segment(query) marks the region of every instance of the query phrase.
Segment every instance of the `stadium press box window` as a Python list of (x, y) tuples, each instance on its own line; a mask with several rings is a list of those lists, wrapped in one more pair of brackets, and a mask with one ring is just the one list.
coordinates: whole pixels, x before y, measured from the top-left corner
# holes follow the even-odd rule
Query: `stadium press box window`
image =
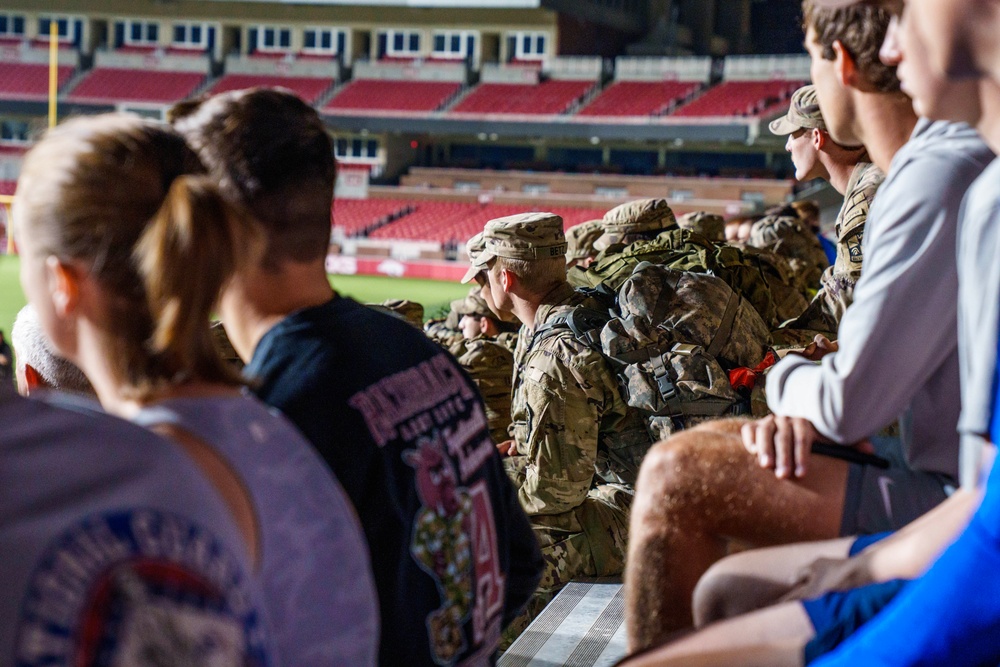
[(290, 52), (292, 45), (292, 33), (291, 28), (286, 27), (268, 26), (258, 26), (250, 30), (250, 52), (258, 51), (265, 52)]
[(545, 58), (548, 34), (544, 32), (519, 32), (509, 35), (509, 54), (513, 60), (541, 60)]
[(433, 31), (433, 56), (436, 58), (462, 60), (474, 56), (476, 43), (480, 34), (475, 31)]
[(23, 37), (25, 34), (25, 25), (26, 21), (24, 16), (20, 15), (4, 13), (0, 13), (0, 37)]
[(52, 21), (55, 21), (57, 31), (58, 41), (63, 42), (79, 43), (80, 37), (82, 30), (82, 18), (63, 16), (44, 16), (38, 18), (38, 39), (44, 41), (48, 41), (50, 37)]
[(385, 49), (384, 54), (393, 57), (415, 57), (421, 55), (421, 33), (417, 31), (407, 30), (389, 30), (384, 33), (385, 39)]
[(322, 55), (331, 55), (343, 54), (346, 50), (346, 31), (342, 29), (310, 27), (305, 29), (303, 33), (303, 52)]
[(20, 120), (3, 120), (0, 124), (0, 140), (7, 142), (28, 144), (31, 132), (31, 128), (28, 121)]
[(207, 24), (192, 22), (175, 22), (173, 25), (173, 34), (172, 45), (179, 48), (198, 49), (208, 49), (211, 29)]
[(158, 44), (159, 38), (159, 26), (157, 22), (130, 20), (124, 22), (125, 26), (124, 33), (124, 44), (132, 46), (154, 46)]
[(379, 144), (377, 140), (353, 138), (355, 139), (339, 138), (335, 142), (335, 157), (339, 159), (377, 159)]

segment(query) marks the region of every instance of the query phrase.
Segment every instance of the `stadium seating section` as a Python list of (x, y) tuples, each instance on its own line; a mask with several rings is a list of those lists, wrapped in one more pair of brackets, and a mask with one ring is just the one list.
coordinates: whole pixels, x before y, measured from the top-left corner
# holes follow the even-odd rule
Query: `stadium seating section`
[(192, 95), (205, 78), (203, 74), (188, 72), (153, 71), (111, 68), (99, 68), (90, 72), (70, 93), (68, 99), (74, 102), (92, 102), (110, 104), (121, 102), (132, 102), (170, 104)]
[(578, 112), (578, 116), (619, 117), (660, 115), (669, 110), (671, 106), (688, 97), (698, 89), (701, 84), (692, 82), (665, 81), (659, 82), (637, 81), (619, 81), (606, 88), (600, 95)]
[(509, 84), (489, 83), (480, 85), (450, 110), (455, 113), (494, 114), (554, 115), (563, 113), (574, 103), (584, 96), (596, 83), (591, 81), (570, 81), (548, 80), (535, 85), (527, 84)]
[[(0, 99), (35, 101), (47, 99), (49, 83), (49, 66), (42, 64), (34, 64), (6, 62), (0, 64)], [(69, 80), (73, 72), (73, 66), (59, 66), (58, 71), (58, 79), (60, 87)]]
[(393, 218), (397, 217), (413, 207), (412, 203), (404, 201), (371, 199), (360, 200), (350, 199), (337, 199), (334, 204), (334, 227), (340, 230), (347, 236), (356, 236), (385, 223)]
[(680, 117), (747, 116), (756, 114), (775, 103), (787, 98), (804, 83), (782, 80), (771, 81), (727, 81), (709, 90), (704, 94), (676, 111), (673, 116)]
[(329, 112), (361, 110), (385, 110), (419, 112), (430, 112), (438, 109), (462, 87), (457, 83), (401, 81), (357, 80), (348, 84), (332, 98), (323, 110)]
[[(392, 240), (429, 241), (455, 244), (462, 243), (483, 229), (486, 222), (492, 219), (523, 212), (532, 208), (522, 205), (421, 201), (410, 204), (413, 211), (367, 235), (370, 239)], [(602, 217), (605, 211), (576, 208), (558, 208), (550, 208), (551, 212), (561, 215), (567, 228), (588, 220)], [(339, 219), (335, 224), (340, 225)]]
[(307, 102), (314, 103), (335, 81), (331, 78), (297, 77), (270, 75), (228, 74), (219, 79), (208, 91), (213, 94), (253, 87), (283, 87), (294, 92)]

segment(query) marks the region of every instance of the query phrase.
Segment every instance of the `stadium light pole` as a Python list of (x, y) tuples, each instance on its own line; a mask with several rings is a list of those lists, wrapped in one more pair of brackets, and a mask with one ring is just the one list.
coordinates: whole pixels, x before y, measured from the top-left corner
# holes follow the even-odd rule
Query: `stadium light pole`
[(57, 103), (58, 81), (58, 21), (54, 19), (50, 19), (49, 69), (49, 90), (48, 123), (49, 128), (55, 127), (57, 121)]

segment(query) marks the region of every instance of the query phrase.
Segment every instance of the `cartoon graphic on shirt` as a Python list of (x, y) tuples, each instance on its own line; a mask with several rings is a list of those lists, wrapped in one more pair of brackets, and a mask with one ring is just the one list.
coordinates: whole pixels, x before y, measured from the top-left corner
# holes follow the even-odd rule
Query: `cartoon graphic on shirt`
[(416, 488), (423, 506), (417, 513), (411, 545), (411, 552), (421, 567), (434, 578), (442, 598), (442, 606), (428, 616), (427, 623), (431, 646), (435, 661), (443, 665), (450, 664), (466, 647), (463, 626), (470, 614), (473, 597), (473, 585), (471, 531), (472, 502), (467, 490), (458, 488), (456, 475), (449, 460), (443, 454), (443, 444), (438, 435), (420, 439), (416, 448), (403, 453), (404, 461), (416, 470)]

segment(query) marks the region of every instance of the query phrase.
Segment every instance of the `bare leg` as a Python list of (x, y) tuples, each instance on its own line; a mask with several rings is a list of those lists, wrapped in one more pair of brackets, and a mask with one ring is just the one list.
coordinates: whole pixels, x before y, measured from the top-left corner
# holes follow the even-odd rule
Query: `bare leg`
[(839, 535), (848, 468), (844, 462), (826, 457), (812, 457), (809, 476), (797, 481), (779, 480), (772, 472), (761, 468), (743, 446), (738, 432), (743, 420), (723, 420), (685, 431), (652, 448), (641, 467), (631, 519), (629, 552), (625, 576), (626, 592), (626, 618), (630, 650), (635, 651), (662, 643), (672, 632), (692, 625), (691, 599), (696, 583), (708, 568), (725, 555), (725, 540), (730, 537), (757, 546), (830, 539)]
[(801, 666), (803, 662), (803, 648), (816, 635), (811, 622), (800, 603), (784, 603), (729, 620), (707, 626), (698, 632), (636, 657), (626, 663), (623, 667), (679, 667), (683, 665), (712, 665), (718, 667), (744, 667), (750, 665), (759, 665), (763, 667)]
[(693, 614), (696, 627), (737, 616), (772, 605), (796, 584), (796, 575), (803, 568), (821, 558), (837, 559), (846, 558), (854, 537), (757, 549), (729, 556), (714, 564), (698, 582), (693, 595)]

